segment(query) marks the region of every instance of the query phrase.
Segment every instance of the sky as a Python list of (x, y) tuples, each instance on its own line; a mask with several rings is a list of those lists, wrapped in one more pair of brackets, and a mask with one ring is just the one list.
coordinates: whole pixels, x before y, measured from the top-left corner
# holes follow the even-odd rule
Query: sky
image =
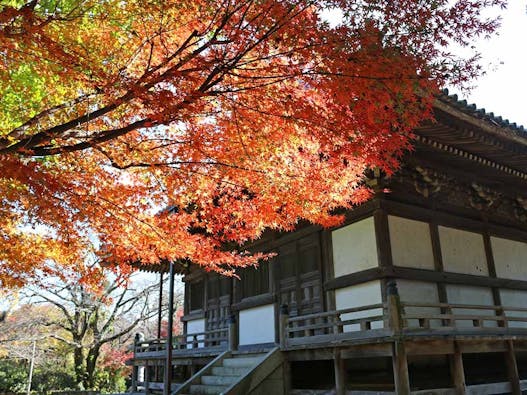
[(475, 88), (469, 93), (460, 93), (450, 89), (450, 93), (458, 93), (461, 99), (465, 99), (470, 103), (475, 103), (478, 108), (485, 108), (486, 112), (491, 112), (519, 125), (524, 125), (527, 129), (527, 110), (526, 106), (527, 82), (527, 0), (509, 0), (509, 5), (507, 9), (499, 12), (502, 16), (502, 25), (498, 32), (500, 34), (488, 40), (479, 40), (474, 43), (482, 55), (482, 66), (487, 73), (473, 82)]

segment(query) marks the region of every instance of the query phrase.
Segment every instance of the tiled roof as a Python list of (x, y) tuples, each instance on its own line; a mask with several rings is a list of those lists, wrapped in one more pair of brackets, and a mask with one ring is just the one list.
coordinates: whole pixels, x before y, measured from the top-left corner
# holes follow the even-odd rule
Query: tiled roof
[(477, 108), (476, 104), (470, 104), (465, 100), (460, 100), (456, 94), (449, 94), (448, 89), (444, 89), (438, 99), (443, 102), (448, 104), (469, 115), (486, 121), (493, 125), (509, 129), (513, 131), (521, 137), (527, 137), (527, 129), (522, 125), (518, 125), (509, 121), (508, 119), (504, 119), (500, 116), (495, 115), (493, 112), (488, 112), (483, 108)]

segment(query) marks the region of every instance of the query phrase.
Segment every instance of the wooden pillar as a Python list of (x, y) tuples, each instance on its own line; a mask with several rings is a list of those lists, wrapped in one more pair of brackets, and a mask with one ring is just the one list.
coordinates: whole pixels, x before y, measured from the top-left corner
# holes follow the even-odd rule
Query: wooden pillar
[(392, 352), (392, 358), (394, 377), (395, 390), (398, 395), (405, 395), (410, 394), (410, 383), (408, 370), (407, 357), (404, 342), (403, 328), (402, 309), (395, 280), (391, 280), (387, 285), (388, 320), (390, 329), (392, 329), (394, 340)]
[(167, 336), (166, 346), (165, 367), (164, 376), (163, 395), (170, 395), (171, 393), (172, 370), (173, 328), (173, 320), (174, 288), (174, 264), (171, 260), (170, 264), (169, 283), (168, 308), (168, 313)]
[(158, 311), (157, 332), (157, 338), (160, 339), (161, 337), (162, 315), (162, 309), (163, 289), (163, 272), (161, 272), (160, 275), (159, 290)]
[[(157, 329), (157, 339), (159, 340), (161, 337), (162, 315), (163, 284), (163, 273), (161, 270), (160, 274), (159, 287), (158, 306)], [(160, 381), (163, 379), (161, 375), (161, 366), (157, 365), (155, 366), (155, 370), (154, 377), (156, 382)]]
[[(381, 269), (385, 271), (391, 269), (393, 265), (389, 227), (388, 216), (385, 210), (381, 206), (373, 212), (373, 216), (375, 227), (375, 232), (378, 260), (378, 264)], [(383, 278), (381, 281), (381, 294), (383, 303), (387, 302), (386, 301), (388, 283), (392, 280)], [(383, 197), (382, 189), (377, 191), (375, 200), (376, 199), (379, 205), (381, 205)], [(383, 182), (379, 179), (380, 175), (379, 169), (375, 169), (377, 182)]]
[(150, 372), (148, 361), (149, 360), (145, 361), (144, 374), (144, 387), (145, 395), (149, 395), (150, 389), (149, 391)]
[(137, 392), (137, 379), (138, 367), (134, 365), (132, 367), (131, 390), (131, 392)]
[(228, 347), (229, 351), (236, 351), (238, 348), (238, 329), (236, 317), (234, 314), (231, 314), (229, 318), (228, 335)]
[(140, 339), (140, 337), (139, 333), (136, 333), (134, 339), (134, 364), (132, 368), (131, 390), (131, 392), (137, 392), (138, 371), (138, 366), (135, 365), (135, 359), (137, 351), (138, 344)]
[(345, 395), (346, 389), (346, 378), (345, 361), (341, 357), (341, 353), (339, 349), (335, 349), (334, 354), (334, 371), (335, 379), (336, 395)]
[(404, 342), (401, 340), (395, 340), (393, 345), (392, 356), (392, 360), (394, 376), (394, 381), (396, 394), (401, 395), (410, 395), (410, 384), (406, 351), (405, 350)]
[(287, 359), (287, 357), (284, 358), (283, 367), (283, 394), (289, 394), (292, 388), (292, 384), (291, 375), (292, 375), (291, 368), (291, 364)]
[(450, 355), (449, 356), (451, 375), (456, 392), (457, 395), (464, 395), (466, 392), (466, 386), (465, 379), (463, 362), (462, 357), (458, 343), (454, 341), (454, 354)]
[(280, 310), (279, 328), (280, 342), (280, 348), (284, 350), (287, 346), (288, 326), (289, 313), (287, 304), (283, 304), (285, 305), (281, 305)]
[(520, 381), (519, 376), (515, 354), (514, 346), (512, 340), (507, 340), (507, 350), (505, 353), (505, 360), (508, 374), (511, 385), (511, 393), (514, 395), (521, 395)]
[[(434, 262), (434, 270), (441, 273), (444, 272), (444, 268), (443, 264), (441, 247), (438, 224), (434, 219), (429, 225), (430, 235), (431, 239)], [(447, 294), (446, 285), (441, 282), (436, 283), (439, 301), (441, 303), (448, 303), (448, 299)], [(447, 319), (442, 320), (442, 326), (455, 326), (455, 322), (451, 320)], [(441, 307), (440, 310), (441, 314), (445, 314), (450, 315), (452, 312), (450, 307)]]

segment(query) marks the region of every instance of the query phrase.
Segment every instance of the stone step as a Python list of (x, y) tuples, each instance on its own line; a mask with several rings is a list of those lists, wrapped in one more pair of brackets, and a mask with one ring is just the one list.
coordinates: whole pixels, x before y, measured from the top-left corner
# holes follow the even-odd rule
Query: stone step
[(227, 386), (206, 385), (202, 384), (198, 385), (197, 384), (195, 385), (191, 385), (190, 390), (190, 394), (195, 395), (195, 394), (202, 395), (217, 395), (222, 393), (229, 387)]
[(244, 367), (246, 368), (254, 366), (261, 361), (261, 357), (239, 357), (235, 358), (227, 358), (223, 360), (223, 366), (226, 367)]
[(219, 376), (240, 376), (247, 372), (248, 368), (244, 367), (226, 367), (222, 366), (220, 367), (213, 367), (211, 373), (212, 371), (212, 375)]
[(241, 376), (225, 376), (207, 375), (201, 377), (201, 383), (207, 385), (214, 385), (229, 386), (239, 380)]

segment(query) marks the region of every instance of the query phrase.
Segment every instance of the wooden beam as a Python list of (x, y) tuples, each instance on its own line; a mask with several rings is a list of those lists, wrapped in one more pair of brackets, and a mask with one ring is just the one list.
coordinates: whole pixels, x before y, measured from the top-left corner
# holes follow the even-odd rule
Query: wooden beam
[(467, 341), (459, 342), (458, 346), (461, 352), (465, 354), (472, 353), (489, 353), (506, 352), (507, 348), (506, 342), (502, 340), (488, 340), (490, 339), (483, 340), (479, 340)]
[(437, 355), (454, 354), (454, 344), (453, 340), (449, 339), (429, 339), (425, 341), (421, 340), (412, 341), (414, 340), (407, 340), (405, 343), (405, 347), (407, 355)]
[(466, 392), (466, 386), (462, 354), (458, 343), (454, 341), (454, 353), (451, 355), (449, 355), (449, 360), (452, 380), (456, 391), (456, 395), (464, 395)]
[(431, 282), (471, 285), (475, 286), (490, 287), (513, 289), (527, 290), (527, 281), (517, 280), (513, 280), (483, 276), (459, 273), (447, 272), (440, 272), (424, 269), (410, 268), (394, 266), (390, 271), (383, 271), (381, 276), (387, 276), (415, 280)]
[(362, 271), (349, 274), (327, 281), (324, 285), (324, 289), (327, 291), (354, 285), (373, 280), (378, 279), (385, 278), (382, 268), (375, 268), (367, 269)]
[(358, 284), (369, 281), (390, 278), (399, 278), (418, 281), (431, 282), (435, 282), (441, 284), (459, 284), (495, 288), (503, 288), (510, 289), (527, 290), (527, 281), (498, 278), (460, 273), (448, 272), (441, 272), (433, 270), (396, 266), (391, 267), (382, 267), (367, 269), (359, 272), (348, 274), (326, 282), (323, 287), (327, 291)]
[(507, 340), (507, 350), (504, 355), (508, 374), (509, 380), (511, 384), (511, 393), (514, 395), (521, 395), (521, 392), (519, 374), (516, 361), (514, 345), (512, 340)]

